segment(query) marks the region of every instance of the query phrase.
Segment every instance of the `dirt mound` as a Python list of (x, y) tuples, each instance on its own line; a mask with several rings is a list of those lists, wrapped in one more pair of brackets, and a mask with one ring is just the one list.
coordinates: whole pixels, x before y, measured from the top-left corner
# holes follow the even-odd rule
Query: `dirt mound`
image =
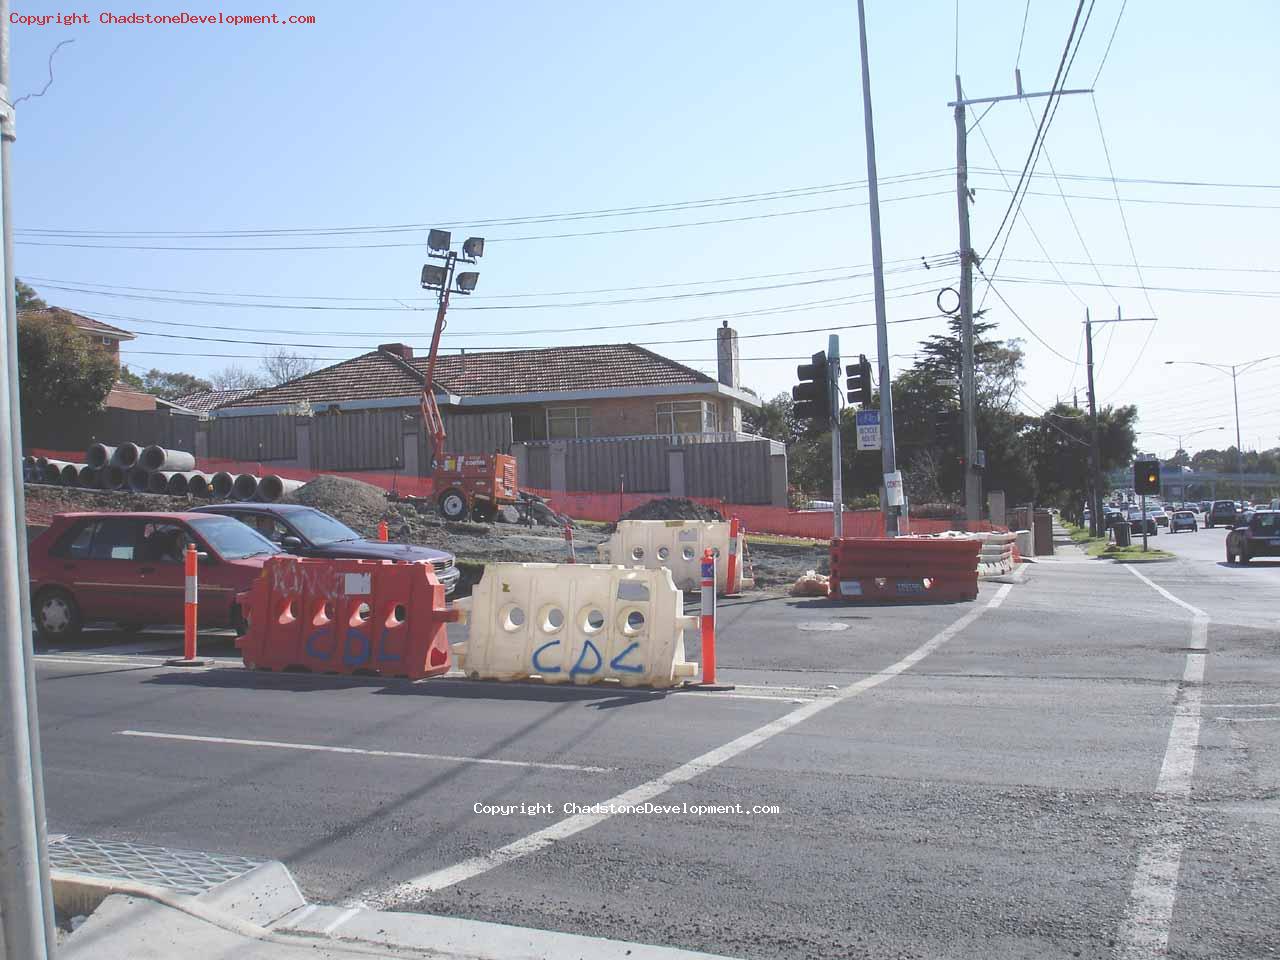
[(724, 519), (720, 513), (714, 509), (685, 498), (666, 498), (649, 501), (620, 516), (622, 520), (702, 520), (719, 521)]
[(390, 511), (385, 491), (378, 487), (345, 477), (323, 475), (305, 484), (290, 496), (287, 501), (309, 506), (331, 515), (345, 523), (362, 531), (377, 527), (378, 522)]
[(105, 491), (89, 488), (26, 484), (25, 491), (27, 525), (48, 525), (54, 515), (67, 512), (128, 511), (180, 511), (188, 509), (194, 504), (189, 498), (120, 491)]

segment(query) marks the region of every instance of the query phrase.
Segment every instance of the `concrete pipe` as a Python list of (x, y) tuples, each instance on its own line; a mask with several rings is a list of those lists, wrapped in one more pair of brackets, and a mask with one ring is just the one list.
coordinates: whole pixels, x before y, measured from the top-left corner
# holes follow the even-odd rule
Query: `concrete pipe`
[(191, 477), (195, 475), (193, 471), (185, 472), (171, 472), (167, 476), (166, 492), (172, 496), (186, 496), (189, 492), (189, 482)]
[(231, 493), (233, 499), (244, 501), (252, 500), (256, 494), (260, 479), (254, 474), (240, 474), (235, 478)]
[(147, 491), (153, 494), (162, 495), (168, 493), (170, 480), (175, 475), (171, 472), (157, 471), (149, 473), (148, 480)]
[(144, 493), (149, 492), (150, 486), (150, 472), (136, 466), (127, 472), (127, 486), (129, 490), (133, 492)]
[(40, 477), (43, 482), (51, 484), (59, 484), (63, 482), (63, 468), (70, 465), (64, 461), (46, 459)]
[(128, 442), (115, 447), (110, 462), (126, 471), (130, 470), (137, 466), (141, 451), (138, 445), (132, 442)]
[(39, 475), (43, 475), (44, 469), (48, 462), (48, 458), (42, 456), (35, 458), (33, 466)]
[(99, 483), (98, 477), (99, 473), (98, 469), (89, 465), (80, 467), (78, 479), (80, 486), (88, 488), (98, 487)]
[(150, 471), (191, 471), (195, 469), (195, 458), (193, 454), (183, 451), (166, 449), (157, 445), (152, 445), (147, 447), (141, 452), (139, 465)]
[(223, 471), (219, 471), (213, 475), (209, 482), (212, 497), (216, 499), (227, 499), (231, 494), (235, 479), (230, 473)]
[(61, 469), (61, 484), (68, 486), (78, 486), (80, 474), (83, 465), (72, 464), (68, 464)]
[(25, 469), (33, 468), (36, 464), (36, 457), (29, 455), (24, 455), (23, 460), (23, 465)]
[(95, 442), (86, 449), (86, 464), (99, 469), (111, 463), (116, 450), (115, 447)]
[(102, 488), (108, 490), (120, 490), (125, 488), (127, 481), (127, 472), (122, 468), (114, 464), (110, 464), (99, 471), (99, 483)]
[(189, 475), (188, 480), (187, 491), (190, 495), (199, 499), (208, 499), (213, 496), (208, 477), (201, 473), (194, 472)]
[(256, 498), (261, 501), (268, 502), (277, 502), (287, 495), (294, 492), (303, 485), (302, 481), (285, 478), (272, 474), (262, 478), (257, 489)]

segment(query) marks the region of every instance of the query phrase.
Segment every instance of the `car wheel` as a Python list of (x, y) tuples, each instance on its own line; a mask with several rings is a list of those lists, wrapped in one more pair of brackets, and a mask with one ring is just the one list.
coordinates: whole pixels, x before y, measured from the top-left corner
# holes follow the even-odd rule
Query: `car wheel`
[(466, 498), (461, 492), (455, 489), (451, 489), (442, 494), (438, 502), (441, 514), (448, 520), (459, 521), (466, 518), (468, 510)]
[(65, 640), (74, 638), (80, 634), (82, 627), (81, 613), (75, 601), (69, 593), (60, 589), (48, 589), (40, 593), (36, 600), (34, 615), (38, 635), (45, 640)]

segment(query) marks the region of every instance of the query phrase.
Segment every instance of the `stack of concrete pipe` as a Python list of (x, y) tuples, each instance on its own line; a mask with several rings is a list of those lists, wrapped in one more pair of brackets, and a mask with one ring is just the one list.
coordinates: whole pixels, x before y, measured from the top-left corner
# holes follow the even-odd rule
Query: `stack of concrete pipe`
[(133, 442), (114, 446), (95, 442), (87, 450), (84, 465), (30, 456), (24, 457), (24, 479), (33, 482), (191, 497), (202, 499), (227, 499), (277, 502), (300, 487), (303, 482), (271, 474), (260, 477), (254, 474), (232, 474), (222, 471), (209, 475), (197, 470), (194, 454), (184, 451), (167, 449), (158, 445), (141, 447)]

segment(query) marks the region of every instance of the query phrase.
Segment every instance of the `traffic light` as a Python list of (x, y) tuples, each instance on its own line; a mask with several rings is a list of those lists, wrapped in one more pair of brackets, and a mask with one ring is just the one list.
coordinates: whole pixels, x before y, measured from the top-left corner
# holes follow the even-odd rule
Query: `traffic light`
[(858, 363), (846, 365), (846, 372), (848, 378), (846, 382), (846, 395), (849, 403), (870, 407), (872, 400), (871, 366), (865, 355), (860, 355)]
[(797, 376), (801, 382), (793, 388), (794, 414), (797, 419), (827, 423), (830, 419), (832, 411), (828, 361), (825, 352), (818, 352), (813, 355), (809, 364), (802, 364), (797, 367)]
[(1160, 479), (1160, 466), (1158, 460), (1140, 460), (1134, 462), (1134, 489), (1136, 493), (1144, 495), (1153, 494), (1159, 494), (1161, 488)]

